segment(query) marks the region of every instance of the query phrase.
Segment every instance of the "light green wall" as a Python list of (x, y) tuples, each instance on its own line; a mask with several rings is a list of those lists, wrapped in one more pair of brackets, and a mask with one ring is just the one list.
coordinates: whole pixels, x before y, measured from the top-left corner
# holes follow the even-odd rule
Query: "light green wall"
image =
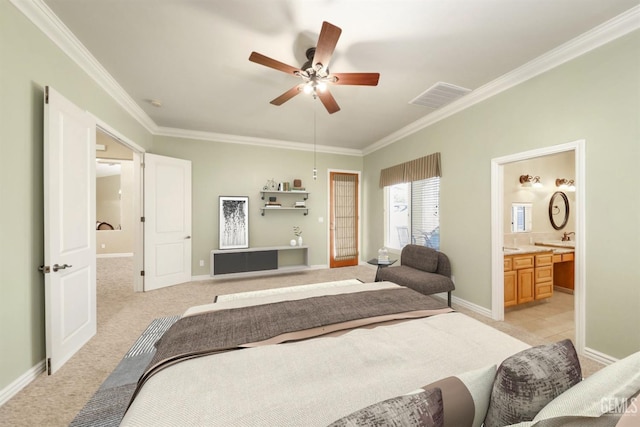
[[(587, 142), (587, 346), (619, 358), (640, 348), (640, 337), (628, 332), (628, 326), (640, 324), (640, 262), (640, 193), (633, 191), (634, 171), (640, 160), (640, 98), (639, 33), (623, 38), (362, 159), (358, 157), (318, 154), (318, 181), (311, 180), (312, 153), (152, 136), (6, 0), (0, 0), (0, 223), (0, 391), (44, 359), (43, 277), (36, 270), (43, 260), (42, 101), (44, 85), (51, 85), (75, 104), (86, 109), (142, 147), (156, 153), (193, 160), (193, 275), (208, 274), (208, 268), (196, 265), (201, 258), (207, 261), (210, 249), (217, 246), (217, 196), (224, 194), (251, 196), (251, 245), (269, 245), (290, 240), (292, 225), (303, 226), (305, 242), (311, 246), (311, 264), (327, 264), (327, 169), (364, 170), (363, 218), (363, 260), (373, 256), (382, 244), (382, 192), (377, 186), (380, 168), (437, 151), (442, 152), (443, 167), (441, 215), (442, 249), (451, 256), (460, 297), (483, 306), (490, 307), (490, 158), (585, 138)], [(301, 178), (311, 193), (309, 217), (295, 212), (258, 215), (258, 192), (268, 178), (285, 179)]]
[[(317, 153), (318, 179), (312, 180), (313, 152), (206, 141), (182, 139), (155, 136), (152, 153), (185, 159), (192, 162), (193, 191), (193, 218), (192, 275), (209, 275), (209, 256), (211, 249), (218, 249), (218, 196), (248, 196), (250, 212), (249, 221), (249, 242), (251, 246), (288, 245), (293, 238), (293, 225), (302, 227), (304, 243), (310, 246), (309, 261), (311, 265), (328, 265), (327, 211), (328, 197), (327, 169), (362, 171), (362, 157)], [(301, 179), (303, 185), (310, 194), (306, 203), (310, 213), (305, 217), (301, 211), (268, 211), (263, 217), (259, 208), (264, 204), (259, 192), (269, 179), (292, 182), (296, 178)], [(276, 196), (284, 202), (295, 200), (290, 196)], [(199, 267), (199, 260), (205, 260), (205, 267)], [(320, 223), (318, 218), (323, 216), (324, 222)]]
[[(560, 189), (554, 184), (557, 178), (575, 179), (575, 151), (569, 151), (511, 163), (505, 165), (503, 170), (504, 188), (503, 211), (503, 223), (504, 245), (508, 246), (529, 244), (530, 238), (535, 241), (556, 239), (561, 238), (563, 232), (575, 232), (575, 192), (564, 191), (569, 201), (570, 211), (566, 226), (560, 231), (554, 230), (549, 217), (549, 205), (552, 195)], [(518, 233), (511, 233), (511, 211), (512, 203), (532, 203), (532, 232)], [(538, 176), (543, 187), (539, 188), (530, 187), (526, 188), (520, 184), (519, 177), (523, 174), (527, 175)]]
[[(42, 173), (43, 151), (43, 95), (45, 86), (49, 85), (80, 107), (86, 109), (129, 139), (150, 152), (193, 160), (193, 275), (208, 275), (209, 251), (217, 246), (217, 208), (219, 195), (249, 195), (251, 203), (251, 246), (285, 244), (293, 237), (292, 225), (302, 226), (305, 243), (311, 246), (310, 263), (314, 265), (327, 264), (326, 208), (327, 200), (327, 169), (362, 170), (362, 157), (321, 154), (317, 155), (318, 181), (312, 181), (313, 153), (298, 151), (160, 137), (154, 137), (141, 126), (7, 0), (0, 0), (0, 176), (0, 220), (3, 225), (0, 229), (0, 361), (0, 391), (44, 359), (44, 279), (37, 269), (43, 260), (43, 178)], [(310, 213), (307, 217), (298, 212), (267, 213), (265, 217), (259, 215), (259, 190), (269, 178), (288, 181), (300, 177), (311, 194), (308, 203)], [(206, 267), (199, 267), (199, 259), (205, 260)], [(317, 222), (320, 215), (326, 219), (324, 223)]]
[(0, 365), (0, 391), (42, 360), (45, 356), (44, 337), (44, 280), (36, 268), (43, 263), (43, 94), (45, 85), (50, 85), (77, 105), (86, 109), (124, 135), (143, 147), (151, 147), (151, 136), (106, 93), (47, 38), (7, 0), (0, 0), (0, 199)]
[(453, 295), (487, 308), (491, 308), (491, 249), (490, 162), (493, 158), (582, 139), (586, 139), (586, 182), (577, 184), (586, 186), (586, 323), (586, 346), (614, 357), (622, 357), (640, 349), (640, 336), (631, 329), (640, 323), (640, 193), (635, 188), (640, 157), (640, 31), (636, 31), (477, 105), (439, 122), (365, 157), (365, 235), (364, 254), (372, 257), (383, 242), (381, 230), (383, 224), (383, 191), (378, 188), (379, 169), (434, 152), (442, 152), (441, 202), (441, 249), (450, 256), (457, 289)]

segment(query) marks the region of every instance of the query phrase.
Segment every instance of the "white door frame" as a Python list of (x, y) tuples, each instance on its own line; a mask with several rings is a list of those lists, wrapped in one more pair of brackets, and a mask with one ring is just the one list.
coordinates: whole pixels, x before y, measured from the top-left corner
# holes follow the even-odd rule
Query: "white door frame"
[(142, 160), (145, 150), (140, 146), (132, 141), (98, 118), (94, 116), (98, 128), (112, 137), (133, 151), (133, 186), (134, 190), (133, 195), (134, 232), (133, 243), (133, 290), (141, 293), (144, 289), (144, 278), (140, 273), (144, 268), (144, 225), (140, 218), (144, 216), (142, 203), (143, 197)]
[(492, 260), (492, 319), (500, 321), (504, 321), (504, 275), (503, 270), (504, 220), (503, 216), (504, 192), (504, 165), (510, 163), (563, 152), (573, 151), (575, 155), (575, 166), (576, 192), (574, 212), (576, 216), (575, 274), (574, 304), (575, 312), (575, 345), (579, 354), (584, 354), (585, 344), (585, 290), (586, 276), (585, 272), (586, 246), (586, 225), (585, 211), (586, 177), (585, 140), (581, 139), (576, 141), (505, 156), (491, 160)]

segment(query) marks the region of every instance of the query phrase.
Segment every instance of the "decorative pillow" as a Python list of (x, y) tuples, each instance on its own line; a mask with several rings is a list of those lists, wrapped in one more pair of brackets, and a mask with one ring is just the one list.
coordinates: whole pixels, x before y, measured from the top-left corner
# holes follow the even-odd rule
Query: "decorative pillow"
[(543, 420), (550, 420), (569, 417), (585, 417), (598, 418), (606, 414), (621, 415), (626, 411), (630, 412), (620, 420), (620, 425), (629, 420), (635, 420), (636, 424), (630, 425), (640, 425), (640, 398), (638, 394), (640, 390), (640, 351), (603, 368), (559, 396), (543, 408), (534, 418), (534, 422), (544, 425)]
[(467, 426), (480, 427), (485, 417), (489, 403), (493, 383), (496, 373), (496, 365), (486, 367), (442, 379), (421, 388), (424, 389), (441, 388), (444, 410), (444, 427), (460, 427)]
[(398, 396), (370, 406), (355, 412), (332, 423), (329, 427), (371, 427), (388, 426), (443, 427), (443, 407), (441, 390), (436, 388), (409, 395)]
[(532, 420), (541, 409), (558, 396), (581, 380), (581, 367), (574, 347), (569, 339), (556, 343), (534, 347), (515, 354), (504, 360), (498, 369), (492, 390), (489, 406), (485, 420), (485, 427), (498, 427)]

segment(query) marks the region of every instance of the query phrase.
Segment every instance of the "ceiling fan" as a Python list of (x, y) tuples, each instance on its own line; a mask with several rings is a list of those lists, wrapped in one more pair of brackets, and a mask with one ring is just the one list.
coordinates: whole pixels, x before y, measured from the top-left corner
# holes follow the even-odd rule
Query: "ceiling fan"
[(298, 68), (285, 64), (256, 52), (252, 52), (249, 58), (250, 61), (302, 78), (302, 83), (298, 84), (270, 102), (274, 105), (280, 105), (302, 92), (308, 93), (319, 98), (329, 113), (333, 114), (341, 109), (328, 89), (328, 85), (354, 85), (377, 86), (379, 78), (379, 73), (330, 73), (328, 66), (342, 30), (338, 27), (327, 22), (323, 22), (321, 30), (316, 47), (307, 49), (306, 54), (308, 60), (302, 67)]

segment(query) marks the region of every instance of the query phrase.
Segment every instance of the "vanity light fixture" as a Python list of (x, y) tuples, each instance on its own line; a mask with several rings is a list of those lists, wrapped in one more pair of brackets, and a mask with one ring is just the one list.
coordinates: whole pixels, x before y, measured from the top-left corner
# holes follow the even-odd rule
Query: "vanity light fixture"
[(530, 187), (539, 188), (543, 187), (542, 183), (540, 181), (541, 178), (538, 176), (525, 175), (521, 175), (519, 178), (519, 182), (521, 183), (522, 187)]
[(575, 192), (576, 189), (574, 180), (562, 179), (558, 178), (560, 179), (556, 179), (555, 183), (557, 187), (562, 190), (573, 192)]

